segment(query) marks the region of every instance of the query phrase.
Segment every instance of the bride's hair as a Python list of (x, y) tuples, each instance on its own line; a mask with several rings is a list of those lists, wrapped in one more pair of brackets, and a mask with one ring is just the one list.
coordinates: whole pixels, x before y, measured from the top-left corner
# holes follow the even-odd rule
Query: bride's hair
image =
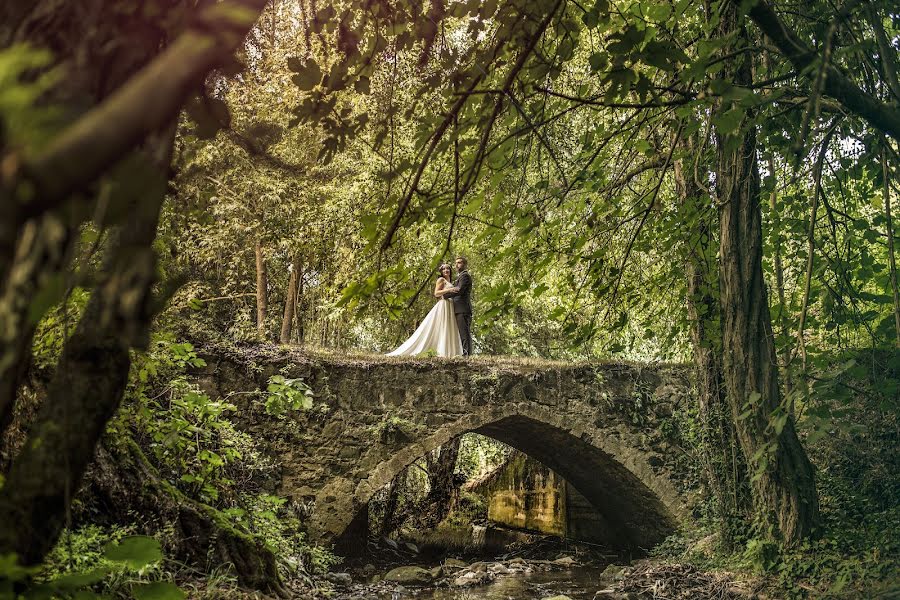
[(452, 278), (452, 273), (453, 271), (452, 266), (448, 263), (443, 263), (438, 267), (438, 271), (439, 275), (443, 276), (443, 273), (445, 269), (449, 269), (450, 271), (450, 275)]

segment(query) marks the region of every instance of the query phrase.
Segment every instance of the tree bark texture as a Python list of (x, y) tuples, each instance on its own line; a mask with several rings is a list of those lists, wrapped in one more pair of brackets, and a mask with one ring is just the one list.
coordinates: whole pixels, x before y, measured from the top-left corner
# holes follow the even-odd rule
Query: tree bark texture
[[(16, 1), (4, 3), (0, 11), (0, 48), (17, 41), (51, 49), (62, 68), (60, 82), (40, 101), (79, 108), (99, 101), (125, 82), (130, 74), (144, 66), (158, 51), (163, 39), (163, 30), (152, 26), (140, 13), (112, 16), (101, 0), (68, 3), (52, 0)], [(43, 295), (52, 299), (37, 308), (47, 309), (61, 293), (64, 282), (63, 273), (69, 265), (79, 223), (85, 212), (77, 210), (44, 213), (31, 219), (25, 218), (19, 202), (5, 202), (0, 215), (0, 360), (0, 433), (8, 426), (20, 381), (30, 362), (31, 342), (39, 315), (35, 315), (34, 299)], [(92, 34), (85, 37), (84, 32), (89, 26)], [(139, 31), (143, 34), (124, 38)]]
[(425, 456), (428, 473), (429, 485), (429, 491), (417, 511), (420, 524), (427, 529), (435, 528), (452, 510), (458, 498), (459, 490), (459, 484), (456, 480), (455, 471), (461, 439), (455, 438)]
[(285, 296), (285, 305), (280, 336), (280, 342), (283, 344), (289, 344), (291, 340), (291, 336), (294, 319), (299, 297), (300, 282), (302, 279), (302, 259), (298, 253), (293, 260), (291, 273)]
[[(716, 507), (724, 541), (730, 546), (751, 513), (745, 457), (740, 448), (725, 391), (722, 364), (722, 336), (719, 299), (718, 267), (716, 263), (717, 243), (709, 197), (696, 182), (689, 164), (682, 158), (674, 162), (674, 177), (684, 216), (692, 225), (684, 263), (687, 282), (687, 306), (696, 375), (699, 413), (701, 424), (703, 450), (702, 459), (709, 488), (716, 500)], [(693, 156), (698, 144), (696, 139), (690, 138), (681, 144), (685, 157)]]
[[(153, 314), (151, 293), (156, 280), (156, 258), (152, 247), (165, 190), (166, 177), (159, 177), (158, 186), (135, 201), (134, 207), (112, 241), (104, 260), (103, 272), (73, 333), (65, 344), (45, 401), (37, 414), (26, 442), (12, 464), (4, 486), (0, 490), (0, 523), (10, 524), (0, 529), (0, 554), (16, 553), (23, 564), (37, 564), (54, 545), (65, 524), (65, 514), (108, 421), (119, 406), (129, 374), (131, 347), (145, 347)], [(167, 171), (173, 145), (175, 128), (173, 123), (167, 132), (148, 144), (148, 160)]]
[(256, 283), (257, 326), (258, 332), (264, 337), (266, 333), (267, 303), (267, 276), (266, 265), (261, 242), (257, 239), (255, 245)]
[[(720, 268), (725, 384), (740, 444), (749, 463), (756, 516), (764, 529), (763, 534), (792, 545), (812, 533), (819, 520), (814, 471), (795, 431), (793, 417), (782, 402), (771, 318), (763, 276), (760, 189), (755, 130), (745, 122), (733, 138), (717, 134), (718, 164), (716, 183), (720, 208)], [(750, 52), (742, 52), (727, 60), (725, 68), (737, 85), (747, 86), (753, 81)], [(750, 45), (746, 33), (739, 25), (737, 9), (733, 4), (725, 4), (722, 13), (720, 36), (736, 33), (736, 44)]]

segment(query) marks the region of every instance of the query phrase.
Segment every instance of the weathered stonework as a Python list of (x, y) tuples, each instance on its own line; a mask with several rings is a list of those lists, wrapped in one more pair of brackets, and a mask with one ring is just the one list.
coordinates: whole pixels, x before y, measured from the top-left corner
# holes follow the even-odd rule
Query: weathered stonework
[[(498, 439), (537, 459), (566, 479), (597, 508), (612, 528), (615, 542), (623, 548), (650, 548), (690, 515), (692, 484), (684, 466), (684, 455), (662, 432), (661, 422), (686, 407), (690, 389), (685, 366), (608, 363), (563, 363), (480, 357), (472, 359), (353, 357), (310, 354), (281, 347), (262, 346), (243, 350), (205, 350), (208, 367), (200, 379), (207, 392), (227, 397), (241, 408), (237, 423), (258, 438), (281, 465), (278, 493), (311, 505), (309, 529), (314, 539), (331, 542), (341, 536), (374, 493), (418, 457), (464, 432), (476, 432)], [(267, 416), (260, 405), (269, 376), (301, 377), (316, 393), (314, 409), (281, 419)]]

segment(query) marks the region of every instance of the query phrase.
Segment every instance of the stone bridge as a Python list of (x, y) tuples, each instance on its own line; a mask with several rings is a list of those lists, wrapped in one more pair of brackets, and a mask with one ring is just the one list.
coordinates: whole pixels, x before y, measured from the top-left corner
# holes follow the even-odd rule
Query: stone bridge
[[(240, 408), (237, 423), (261, 442), (279, 466), (271, 485), (279, 494), (310, 506), (309, 530), (313, 539), (326, 542), (345, 540), (364, 522), (368, 500), (417, 458), (468, 431), (483, 434), (514, 447), (547, 465), (568, 481), (596, 508), (605, 522), (613, 548), (638, 550), (652, 547), (690, 516), (694, 493), (688, 457), (679, 441), (690, 397), (688, 370), (683, 366), (624, 363), (570, 363), (479, 357), (472, 359), (354, 357), (311, 354), (282, 347), (260, 346), (240, 351), (203, 351), (208, 364), (200, 380), (206, 392), (227, 397)], [(269, 378), (274, 374), (302, 378), (315, 392), (315, 407), (279, 418), (267, 415), (260, 404)]]

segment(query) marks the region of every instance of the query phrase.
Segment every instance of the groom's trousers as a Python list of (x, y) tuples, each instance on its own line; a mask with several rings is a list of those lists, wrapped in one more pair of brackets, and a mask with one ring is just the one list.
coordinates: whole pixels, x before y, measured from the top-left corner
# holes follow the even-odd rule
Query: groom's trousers
[(472, 313), (456, 313), (455, 316), (458, 327), (461, 340), (463, 355), (466, 356), (471, 356), (472, 344), (471, 328), (472, 320)]

